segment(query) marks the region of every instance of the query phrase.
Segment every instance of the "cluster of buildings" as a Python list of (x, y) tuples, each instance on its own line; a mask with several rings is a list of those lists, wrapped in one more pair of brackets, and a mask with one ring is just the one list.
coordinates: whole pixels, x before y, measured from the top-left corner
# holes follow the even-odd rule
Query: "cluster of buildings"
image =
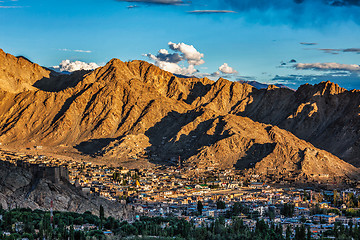
[[(76, 186), (82, 189), (84, 194), (97, 195), (112, 201), (119, 201), (124, 204), (131, 204), (138, 216), (172, 216), (184, 218), (198, 226), (210, 224), (218, 217), (225, 217), (225, 224), (231, 224), (234, 207), (237, 203), (241, 204), (242, 210), (235, 215), (241, 217), (247, 226), (254, 228), (258, 219), (279, 224), (285, 229), (289, 226), (293, 229), (298, 226), (305, 224), (311, 231), (314, 237), (319, 237), (324, 232), (333, 228), (335, 223), (338, 222), (346, 225), (360, 223), (360, 218), (342, 216), (347, 207), (349, 195), (354, 199), (360, 197), (360, 189), (344, 189), (338, 192), (322, 190), (316, 187), (296, 188), (288, 188), (284, 186), (263, 182), (259, 176), (245, 176), (234, 170), (225, 170), (210, 168), (200, 173), (186, 171), (180, 167), (172, 166), (160, 167), (152, 169), (127, 169), (120, 167), (112, 167), (85, 162), (79, 162), (55, 159), (42, 156), (17, 155), (12, 153), (2, 153), (1, 160), (6, 160), (30, 169), (35, 172), (45, 168), (42, 174), (49, 175), (54, 174), (54, 181), (65, 179)], [(284, 205), (293, 206), (290, 213), (284, 213)], [(199, 212), (198, 205), (200, 201), (203, 207)], [(335, 197), (339, 204), (334, 205)], [(127, 219), (132, 222), (137, 219)]]

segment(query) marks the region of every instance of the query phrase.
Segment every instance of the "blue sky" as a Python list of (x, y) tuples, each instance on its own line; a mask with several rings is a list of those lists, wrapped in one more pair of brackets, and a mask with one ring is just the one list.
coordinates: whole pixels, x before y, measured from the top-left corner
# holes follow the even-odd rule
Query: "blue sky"
[[(112, 58), (118, 58), (124, 61), (136, 59), (146, 60), (175, 73), (209, 77), (215, 79), (221, 76), (233, 80), (254, 80), (266, 83), (283, 83), (295, 89), (301, 84), (308, 82), (312, 84), (327, 80), (333, 81), (348, 89), (360, 89), (360, 41), (360, 1), (354, 0), (237, 0), (195, 0), (191, 1), (179, 0), (131, 0), (127, 1), (105, 0), (101, 1), (89, 0), (71, 1), (67, 0), (59, 1), (20, 0), (16, 1), (2, 0), (0, 4), (0, 48), (14, 55), (22, 55), (44, 66), (58, 66), (63, 60), (78, 61), (103, 65)], [(162, 54), (157, 54), (160, 49)]]

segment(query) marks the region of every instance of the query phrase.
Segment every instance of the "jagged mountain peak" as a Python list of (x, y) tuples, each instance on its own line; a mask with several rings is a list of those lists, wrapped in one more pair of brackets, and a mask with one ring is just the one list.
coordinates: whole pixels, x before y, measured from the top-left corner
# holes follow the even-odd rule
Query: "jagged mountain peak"
[(318, 91), (320, 95), (334, 95), (343, 93), (343, 92), (347, 91), (345, 88), (341, 88), (338, 84), (328, 81), (324, 81), (318, 84), (314, 85), (314, 88)]
[(328, 81), (324, 81), (314, 85), (306, 84), (300, 86), (297, 91), (298, 94), (307, 96), (314, 95), (326, 96), (331, 95), (337, 95), (349, 91), (344, 88), (340, 87), (338, 84)]

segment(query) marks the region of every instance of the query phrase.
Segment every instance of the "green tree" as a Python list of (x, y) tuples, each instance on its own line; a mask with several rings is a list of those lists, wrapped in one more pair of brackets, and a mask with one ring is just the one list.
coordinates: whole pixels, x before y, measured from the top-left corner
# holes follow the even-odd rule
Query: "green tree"
[(338, 201), (339, 201), (338, 197), (338, 193), (337, 190), (334, 190), (333, 193), (333, 203), (335, 207), (338, 206)]
[(202, 214), (203, 206), (202, 202), (199, 200), (197, 203), (197, 210), (199, 215), (201, 215)]
[(235, 202), (231, 209), (230, 214), (229, 212), (230, 216), (237, 216), (241, 214), (242, 213), (247, 214), (249, 213), (249, 209), (244, 205), (239, 202)]
[(104, 213), (104, 209), (102, 205), (100, 205), (99, 218), (100, 216), (100, 229), (104, 228), (103, 227)]
[(296, 227), (295, 232), (295, 240), (306, 240), (306, 230), (304, 225), (299, 226), (301, 227)]
[(292, 217), (294, 213), (295, 207), (293, 204), (289, 203), (285, 203), (282, 209), (282, 213), (281, 211), (282, 215), (284, 215), (286, 217)]
[(307, 236), (306, 238), (307, 240), (311, 240), (312, 239), (311, 236), (311, 231), (309, 227), (308, 226), (307, 231), (306, 237)]
[(255, 235), (256, 234), (260, 236), (266, 236), (269, 229), (268, 225), (267, 225), (263, 219), (256, 221)]
[(225, 202), (220, 200), (216, 202), (217, 208), (218, 209), (225, 209), (226, 207)]
[(22, 239), (25, 239), (34, 240), (34, 238), (33, 234), (28, 233), (24, 233), (22, 236)]
[(70, 228), (70, 240), (75, 240), (75, 234), (73, 225), (71, 225)]
[(347, 197), (346, 198), (346, 206), (349, 208), (354, 208), (357, 204), (355, 205), (356, 200), (354, 194), (352, 193), (348, 193)]

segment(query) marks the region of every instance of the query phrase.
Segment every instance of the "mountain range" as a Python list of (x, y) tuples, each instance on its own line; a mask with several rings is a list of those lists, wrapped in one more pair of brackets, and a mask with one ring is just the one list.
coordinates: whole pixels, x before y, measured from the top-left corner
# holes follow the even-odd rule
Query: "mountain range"
[(176, 76), (144, 61), (123, 62), (118, 59), (113, 59), (104, 66), (91, 71), (78, 71), (71, 74), (61, 74), (40, 66), (23, 57), (15, 57), (0, 50), (0, 143), (9, 148), (27, 148), (40, 145), (55, 149), (63, 147), (73, 148), (85, 155), (89, 155), (105, 161), (112, 160), (119, 163), (132, 162), (148, 162), (156, 164), (174, 164), (180, 156), (185, 166), (202, 170), (211, 167), (244, 169), (251, 168), (254, 172), (265, 175), (270, 172), (285, 176), (291, 173), (311, 180), (317, 179), (323, 176), (351, 178), (358, 179), (360, 162), (360, 123), (359, 119), (360, 94), (358, 90), (349, 91), (331, 82), (324, 82), (314, 85), (304, 84), (295, 91), (270, 85), (264, 89), (258, 89), (246, 83), (234, 82), (221, 78), (216, 81), (205, 78), (184, 78)]

